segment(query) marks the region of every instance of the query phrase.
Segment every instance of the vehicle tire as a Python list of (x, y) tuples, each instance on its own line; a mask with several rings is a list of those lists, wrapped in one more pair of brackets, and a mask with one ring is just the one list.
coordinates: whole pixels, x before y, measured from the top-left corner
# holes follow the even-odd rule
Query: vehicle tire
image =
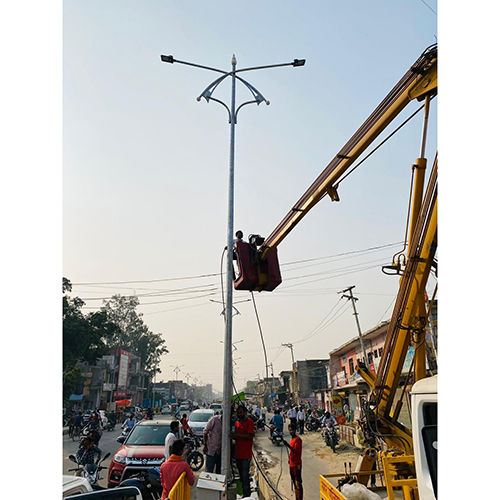
[(187, 460), (189, 465), (193, 471), (197, 471), (201, 469), (203, 467), (204, 463), (204, 455), (197, 451), (192, 451), (188, 456), (188, 460)]
[(312, 431), (313, 429), (313, 427), (311, 423), (310, 422), (306, 422), (305, 427), (307, 431)]

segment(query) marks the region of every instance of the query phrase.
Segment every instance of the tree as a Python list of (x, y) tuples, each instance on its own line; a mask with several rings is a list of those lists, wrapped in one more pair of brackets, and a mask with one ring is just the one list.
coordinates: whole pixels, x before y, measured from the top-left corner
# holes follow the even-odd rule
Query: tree
[(147, 371), (150, 378), (160, 371), (158, 367), (162, 355), (168, 353), (164, 340), (160, 334), (153, 333), (145, 323), (142, 318), (142, 313), (137, 313), (136, 308), (139, 304), (138, 298), (134, 296), (126, 297), (115, 294), (110, 300), (106, 301), (101, 309), (112, 322), (118, 326), (119, 330), (115, 335), (108, 339), (108, 344), (111, 349), (122, 348), (140, 356), (143, 368)]
[(108, 317), (105, 311), (92, 312), (86, 315), (82, 311), (84, 301), (78, 297), (71, 297), (67, 294), (72, 291), (72, 284), (67, 278), (63, 278), (63, 389), (64, 397), (67, 398), (79, 383), (80, 373), (75, 364), (80, 361), (84, 361), (94, 364), (96, 360), (110, 351), (106, 341), (116, 335), (118, 328)]

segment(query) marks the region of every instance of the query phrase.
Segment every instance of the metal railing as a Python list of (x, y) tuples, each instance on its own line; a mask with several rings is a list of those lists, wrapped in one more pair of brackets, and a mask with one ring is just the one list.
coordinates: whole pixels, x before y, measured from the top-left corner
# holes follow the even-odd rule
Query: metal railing
[(174, 485), (170, 491), (168, 498), (168, 500), (190, 500), (190, 486), (186, 478), (186, 474), (187, 473), (183, 472)]

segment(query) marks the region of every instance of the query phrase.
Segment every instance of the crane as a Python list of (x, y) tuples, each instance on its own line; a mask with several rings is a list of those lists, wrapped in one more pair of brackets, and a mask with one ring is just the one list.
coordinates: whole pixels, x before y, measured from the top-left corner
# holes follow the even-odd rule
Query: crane
[[(426, 308), (426, 287), (431, 268), (436, 268), (437, 232), (437, 152), (426, 184), (425, 179), (427, 160), (425, 155), (430, 104), (437, 93), (437, 43), (426, 49), (361, 126), (340, 150), (267, 238), (250, 234), (248, 243), (237, 239), (234, 248), (238, 268), (234, 273), (234, 287), (239, 290), (272, 291), (282, 282), (276, 248), (319, 201), (328, 196), (332, 202), (340, 202), (339, 185), (366, 157), (356, 164), (360, 157), (398, 115), (414, 100), (423, 101), (424, 114), (420, 153), (412, 167), (412, 192), (407, 231), (408, 243), (405, 256), (402, 251), (395, 255), (392, 264), (383, 268), (384, 273), (400, 276), (399, 288), (380, 363), (375, 375), (361, 361), (356, 370), (370, 387), (371, 393), (364, 409), (362, 425), (368, 441), (374, 445), (363, 457), (357, 481), (367, 483), (373, 463), (372, 452), (376, 447), (382, 461), (389, 500), (395, 499), (395, 489), (401, 489), (405, 500), (417, 498), (417, 488), (420, 500), (434, 500), (437, 495), (437, 451), (434, 445), (437, 438), (437, 397), (436, 380), (426, 385), (425, 330), (430, 308)], [(414, 403), (412, 409), (412, 431), (399, 422), (403, 399), (396, 399), (404, 362), (410, 346), (416, 347), (412, 367)], [(335, 487), (335, 497), (324, 493), (331, 490), (328, 479), (336, 474), (320, 476), (322, 498), (345, 498)]]

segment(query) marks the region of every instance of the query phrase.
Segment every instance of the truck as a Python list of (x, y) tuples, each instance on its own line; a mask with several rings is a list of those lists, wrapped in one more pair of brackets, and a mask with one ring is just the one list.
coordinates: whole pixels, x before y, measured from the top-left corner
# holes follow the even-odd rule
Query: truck
[[(344, 473), (323, 474), (319, 476), (321, 499), (346, 500), (341, 487), (348, 479), (366, 487), (371, 474), (383, 475), (385, 486), (384, 496), (391, 500), (435, 500), (437, 496), (437, 376), (430, 376), (426, 368), (426, 354), (425, 335), (430, 313), (437, 294), (437, 284), (429, 302), (426, 292), (426, 287), (431, 270), (437, 275), (437, 151), (430, 174), (426, 180), (427, 157), (426, 152), (428, 121), (431, 102), (437, 95), (437, 44), (433, 44), (424, 51), (385, 98), (335, 156), (267, 238), (250, 234), (248, 243), (238, 239), (235, 244), (236, 267), (234, 271), (234, 288), (238, 290), (261, 291), (272, 291), (281, 284), (277, 247), (319, 201), (326, 197), (337, 204), (340, 200), (340, 187), (350, 174), (409, 120), (423, 110), (423, 121), (419, 155), (411, 167), (411, 190), (407, 213), (407, 224), (404, 247), (382, 271), (399, 278), (399, 288), (381, 358), (376, 374), (363, 362), (358, 363), (356, 370), (371, 390), (363, 408), (360, 423), (367, 445), (361, 457), (358, 470), (347, 478)], [(410, 103), (415, 101), (422, 102), (421, 106), (392, 133), (361, 159), (362, 155)], [(404, 395), (411, 386), (411, 429), (400, 421)], [(410, 371), (400, 388), (403, 365), (410, 346), (416, 349)], [(382, 463), (382, 470), (373, 469), (377, 463)], [(336, 479), (340, 481), (335, 486), (331, 481)]]

